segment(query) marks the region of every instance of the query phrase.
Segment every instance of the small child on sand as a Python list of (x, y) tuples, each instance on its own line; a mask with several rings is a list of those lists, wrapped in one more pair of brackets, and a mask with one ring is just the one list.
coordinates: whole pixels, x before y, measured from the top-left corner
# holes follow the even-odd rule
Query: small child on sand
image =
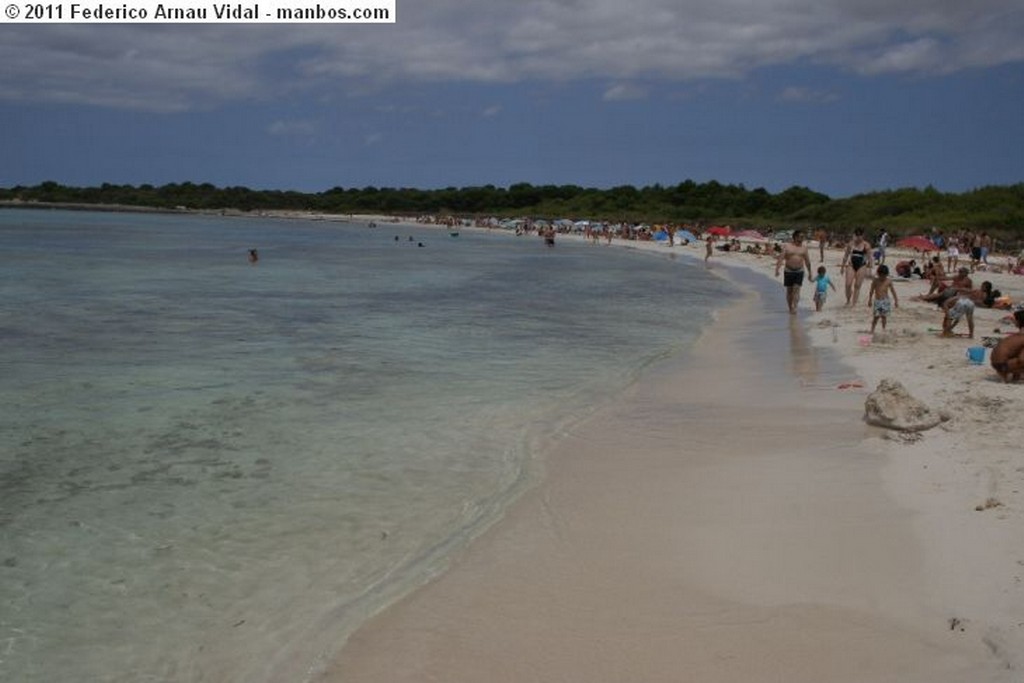
[(833, 291), (836, 291), (835, 284), (827, 274), (825, 266), (819, 266), (817, 270), (817, 275), (810, 280), (816, 283), (814, 296), (815, 307), (817, 312), (821, 311), (826, 301), (828, 287), (831, 287)]
[(893, 307), (898, 307), (898, 299), (892, 281), (889, 277), (889, 268), (883, 264), (877, 267), (876, 276), (871, 285), (868, 300), (868, 306), (873, 308), (873, 318), (870, 332), (874, 334), (877, 323), (881, 320), (883, 330), (886, 330), (887, 318)]

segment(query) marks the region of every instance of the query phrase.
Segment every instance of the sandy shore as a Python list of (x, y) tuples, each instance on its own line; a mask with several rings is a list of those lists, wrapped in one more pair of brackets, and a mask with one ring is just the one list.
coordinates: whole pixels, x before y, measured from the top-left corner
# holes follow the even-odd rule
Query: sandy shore
[[(933, 306), (909, 301), (926, 286), (918, 281), (897, 284), (901, 305), (890, 320), (888, 341), (860, 345), (871, 320), (868, 308), (845, 309), (841, 292), (816, 314), (806, 287), (799, 317), (786, 315), (781, 286), (751, 290), (744, 303), (723, 313), (695, 347), (693, 362), (664, 361), (609, 411), (573, 428), (546, 458), (546, 476), (503, 519), (455, 559), (449, 571), (371, 620), (350, 639), (321, 681), (702, 681), (1020, 681), (1024, 664), (1024, 469), (1018, 418), (1022, 385), (1002, 385), (988, 366), (969, 365), (964, 353), (971, 340), (937, 338), (940, 315)], [(919, 398), (954, 417), (916, 438), (904, 438), (863, 424), (864, 396), (883, 377), (896, 378)], [(743, 272), (772, 273), (773, 259), (732, 254), (713, 257), (712, 271), (740, 281)], [(1020, 301), (1024, 278), (992, 276), (997, 288)], [(978, 311), (978, 336), (992, 334), (1004, 312)], [(837, 280), (839, 253), (830, 251), (825, 262)], [(637, 247), (667, 252), (668, 247), (642, 243)], [(702, 257), (694, 246), (674, 250)]]

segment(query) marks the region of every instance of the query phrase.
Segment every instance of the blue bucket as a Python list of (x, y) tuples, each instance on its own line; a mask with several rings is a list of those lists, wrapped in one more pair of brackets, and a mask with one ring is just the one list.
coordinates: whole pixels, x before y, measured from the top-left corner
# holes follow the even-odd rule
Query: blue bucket
[(981, 364), (984, 362), (986, 349), (983, 347), (971, 347), (967, 349), (966, 354), (969, 360), (973, 364)]

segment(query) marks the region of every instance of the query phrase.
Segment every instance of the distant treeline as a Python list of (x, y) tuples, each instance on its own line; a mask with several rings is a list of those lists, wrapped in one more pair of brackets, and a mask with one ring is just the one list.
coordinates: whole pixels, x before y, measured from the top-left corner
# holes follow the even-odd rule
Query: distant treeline
[(219, 188), (210, 184), (174, 183), (158, 187), (104, 184), (100, 187), (78, 188), (47, 182), (31, 187), (0, 188), (0, 200), (216, 211), (305, 211), (340, 214), (371, 213), (411, 215), (526, 216), (541, 218), (571, 218), (654, 223), (725, 223), (740, 227), (811, 226), (845, 232), (858, 226), (873, 231), (884, 227), (899, 235), (934, 228), (949, 231), (970, 228), (1017, 240), (1024, 236), (1024, 183), (1005, 186), (989, 186), (962, 193), (944, 193), (930, 187), (880, 191), (837, 199), (798, 185), (774, 194), (762, 188), (748, 189), (741, 185), (687, 181), (675, 185), (623, 186), (606, 189), (585, 188), (573, 185), (535, 185), (520, 183), (505, 187), (486, 186), (426, 190), (407, 188), (335, 188), (317, 193), (271, 190), (254, 190), (244, 187)]

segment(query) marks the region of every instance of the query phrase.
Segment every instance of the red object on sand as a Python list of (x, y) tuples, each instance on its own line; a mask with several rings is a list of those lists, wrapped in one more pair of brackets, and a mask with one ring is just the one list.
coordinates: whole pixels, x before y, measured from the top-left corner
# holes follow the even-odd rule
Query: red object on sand
[(708, 234), (722, 236), (727, 236), (731, 234), (731, 228), (727, 226), (712, 226), (706, 231)]
[(924, 252), (933, 251), (938, 251), (938, 247), (930, 240), (923, 236), (911, 236), (902, 239), (896, 242), (896, 246), (900, 247), (909, 248)]

